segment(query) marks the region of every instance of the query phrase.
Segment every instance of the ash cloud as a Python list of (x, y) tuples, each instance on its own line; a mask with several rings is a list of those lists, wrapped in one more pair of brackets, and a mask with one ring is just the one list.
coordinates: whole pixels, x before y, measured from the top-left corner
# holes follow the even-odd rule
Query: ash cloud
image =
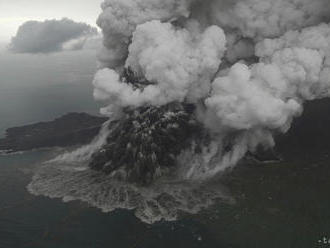
[[(155, 0), (105, 0), (102, 6), (102, 13), (97, 22), (103, 32), (104, 38), (102, 51), (99, 56), (100, 66), (94, 81), (96, 99), (105, 101), (107, 105), (102, 111), (109, 115), (114, 114), (120, 108), (148, 105), (161, 106), (170, 102), (189, 102), (198, 106), (197, 114), (202, 123), (214, 133), (214, 138), (220, 150), (226, 137), (235, 137), (232, 141), (232, 149), (226, 153), (216, 153), (221, 157), (217, 166), (211, 170), (203, 169), (209, 175), (233, 165), (248, 151), (253, 152), (259, 145), (269, 147), (274, 145), (273, 134), (280, 132), (285, 132), (290, 128), (292, 121), (302, 113), (304, 101), (330, 96), (330, 6), (328, 0), (201, 0), (171, 0), (167, 1)], [(151, 85), (141, 88), (135, 87), (122, 77), (124, 67), (132, 69), (138, 77), (149, 81)]]
[(85, 23), (78, 23), (66, 18), (59, 20), (47, 20), (43, 22), (35, 21), (30, 21), (26, 22), (20, 26), (15, 37), (13, 37), (9, 46), (9, 50), (16, 53), (46, 53), (57, 52), (65, 50), (79, 50), (84, 48), (86, 44), (93, 42), (98, 33), (97, 29)]
[[(192, 34), (188, 30), (182, 29), (176, 29), (170, 24), (157, 21), (152, 21), (139, 26), (134, 33), (131, 46), (129, 48), (129, 55), (126, 61), (126, 66), (134, 70), (139, 77), (145, 77), (146, 80), (157, 83), (148, 86), (142, 90), (138, 89), (132, 89), (126, 84), (120, 81), (120, 77), (117, 71), (106, 68), (98, 72), (94, 84), (96, 88), (95, 97), (102, 100), (105, 91), (109, 100), (116, 99), (115, 105), (126, 106), (141, 106), (145, 104), (158, 105), (163, 105), (175, 101), (182, 102), (187, 98), (191, 101), (195, 101), (202, 96), (206, 96), (210, 90), (210, 86), (208, 83), (217, 71), (225, 50), (225, 36), (222, 30), (216, 26), (212, 26), (201, 32), (198, 27), (194, 27), (196, 34)], [(114, 78), (107, 83), (106, 82), (108, 78)]]

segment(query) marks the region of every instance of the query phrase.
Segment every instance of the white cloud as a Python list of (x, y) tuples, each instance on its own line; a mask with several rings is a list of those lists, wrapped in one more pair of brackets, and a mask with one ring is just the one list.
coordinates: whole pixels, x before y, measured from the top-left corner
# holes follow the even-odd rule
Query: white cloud
[(87, 40), (93, 36), (97, 35), (97, 29), (90, 26), (90, 25), (83, 23), (78, 23), (64, 17), (62, 20), (47, 20), (43, 22), (35, 21), (30, 21), (26, 22), (20, 26), (15, 37), (12, 38), (9, 48), (11, 51), (19, 53), (44, 53), (55, 52), (67, 49), (73, 50), (82, 48)]
[(21, 0), (17, 1), (7, 0), (0, 0), (0, 31), (1, 29), (0, 39), (6, 42), (9, 42), (10, 38), (15, 35), (18, 27), (25, 22), (29, 20), (33, 20), (42, 21), (48, 19), (61, 19), (64, 17), (68, 17), (79, 22), (84, 22), (94, 26), (100, 10), (100, 5), (102, 0), (84, 0), (83, 2), (80, 0), (69, 0), (71, 1), (63, 0), (52, 1), (38, 0)]

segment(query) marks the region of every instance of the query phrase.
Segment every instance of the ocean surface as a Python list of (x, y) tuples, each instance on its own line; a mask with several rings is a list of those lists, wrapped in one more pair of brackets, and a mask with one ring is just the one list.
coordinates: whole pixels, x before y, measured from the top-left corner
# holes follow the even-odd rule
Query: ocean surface
[[(272, 164), (240, 167), (224, 178), (218, 179), (223, 187), (214, 182), (211, 187), (217, 188), (225, 197), (196, 214), (181, 212), (177, 220), (169, 221), (159, 221), (153, 224), (147, 224), (137, 217), (133, 210), (119, 209), (105, 213), (91, 204), (77, 200), (68, 202), (30, 194), (27, 187), (45, 162), (64, 152), (59, 149), (55, 149), (0, 156), (0, 248), (166, 248), (192, 248), (196, 247), (215, 248), (278, 248), (295, 247), (299, 248), (330, 247), (330, 183), (329, 156), (300, 161), (289, 164)], [(20, 55), (0, 54), (0, 130), (2, 134), (9, 127), (52, 119), (68, 112), (86, 112), (97, 114), (100, 106), (93, 101), (91, 83), (96, 66), (94, 52), (78, 52), (62, 53), (54, 55)], [(70, 183), (70, 177), (64, 177), (63, 188)], [(98, 190), (94, 181), (90, 192)], [(67, 195), (76, 193), (67, 188)], [(88, 183), (84, 183), (85, 188), (88, 192)]]
[(32, 55), (0, 53), (0, 135), (3, 135), (6, 128), (41, 121), (51, 120), (67, 112), (86, 112), (94, 114), (98, 113), (99, 106), (94, 101), (92, 95), (92, 86), (93, 74), (96, 68), (96, 60), (95, 51), (86, 50), (82, 52), (69, 52), (46, 55)]

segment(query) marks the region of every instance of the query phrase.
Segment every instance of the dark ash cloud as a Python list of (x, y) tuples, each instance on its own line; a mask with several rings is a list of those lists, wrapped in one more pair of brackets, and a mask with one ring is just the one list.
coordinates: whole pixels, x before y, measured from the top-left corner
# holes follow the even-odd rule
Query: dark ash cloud
[(15, 37), (12, 38), (9, 48), (12, 52), (21, 53), (45, 53), (56, 52), (64, 50), (75, 50), (83, 48), (86, 41), (90, 38), (98, 34), (97, 29), (85, 23), (78, 23), (64, 17), (62, 20), (47, 20), (43, 22), (35, 21), (30, 21), (26, 22), (20, 26)]

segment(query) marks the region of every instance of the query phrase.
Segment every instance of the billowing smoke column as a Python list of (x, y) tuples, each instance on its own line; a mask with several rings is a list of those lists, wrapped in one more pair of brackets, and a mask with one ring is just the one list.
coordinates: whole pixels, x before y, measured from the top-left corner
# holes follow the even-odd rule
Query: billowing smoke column
[[(165, 106), (174, 102), (194, 105), (196, 118), (212, 133), (212, 141), (203, 152), (218, 158), (207, 162), (203, 161), (190, 167), (186, 177), (207, 177), (237, 163), (248, 151), (252, 152), (260, 146), (269, 147), (274, 145), (273, 134), (280, 132), (286, 132), (290, 127), (292, 120), (301, 114), (304, 101), (330, 96), (330, 7), (329, 0), (141, 0), (105, 0), (102, 6), (103, 11), (99, 18), (98, 23), (104, 34), (104, 46), (99, 56), (100, 68), (95, 77), (94, 83), (95, 89), (94, 95), (96, 99), (107, 102), (108, 106), (102, 109), (103, 114), (114, 115), (125, 108), (158, 107)], [(149, 82), (139, 88), (122, 75), (130, 70), (137, 79)]]
[(129, 48), (129, 54), (126, 61), (125, 66), (130, 68), (140, 76), (151, 82), (157, 83), (149, 85), (142, 90), (138, 89), (135, 90), (121, 81), (118, 72), (107, 68), (99, 71), (96, 76), (95, 85), (95, 95), (97, 99), (108, 99), (117, 105), (124, 106), (139, 106), (147, 104), (158, 106), (162, 105), (175, 101), (182, 102), (186, 100), (195, 102), (202, 98), (207, 96), (210, 89), (210, 81), (217, 71), (225, 50), (225, 36), (222, 30), (215, 26), (210, 27), (201, 33), (200, 30), (190, 31), (186, 29), (177, 29), (169, 23), (162, 23), (158, 21), (154, 21), (143, 24), (137, 27), (132, 38), (132, 43)]

